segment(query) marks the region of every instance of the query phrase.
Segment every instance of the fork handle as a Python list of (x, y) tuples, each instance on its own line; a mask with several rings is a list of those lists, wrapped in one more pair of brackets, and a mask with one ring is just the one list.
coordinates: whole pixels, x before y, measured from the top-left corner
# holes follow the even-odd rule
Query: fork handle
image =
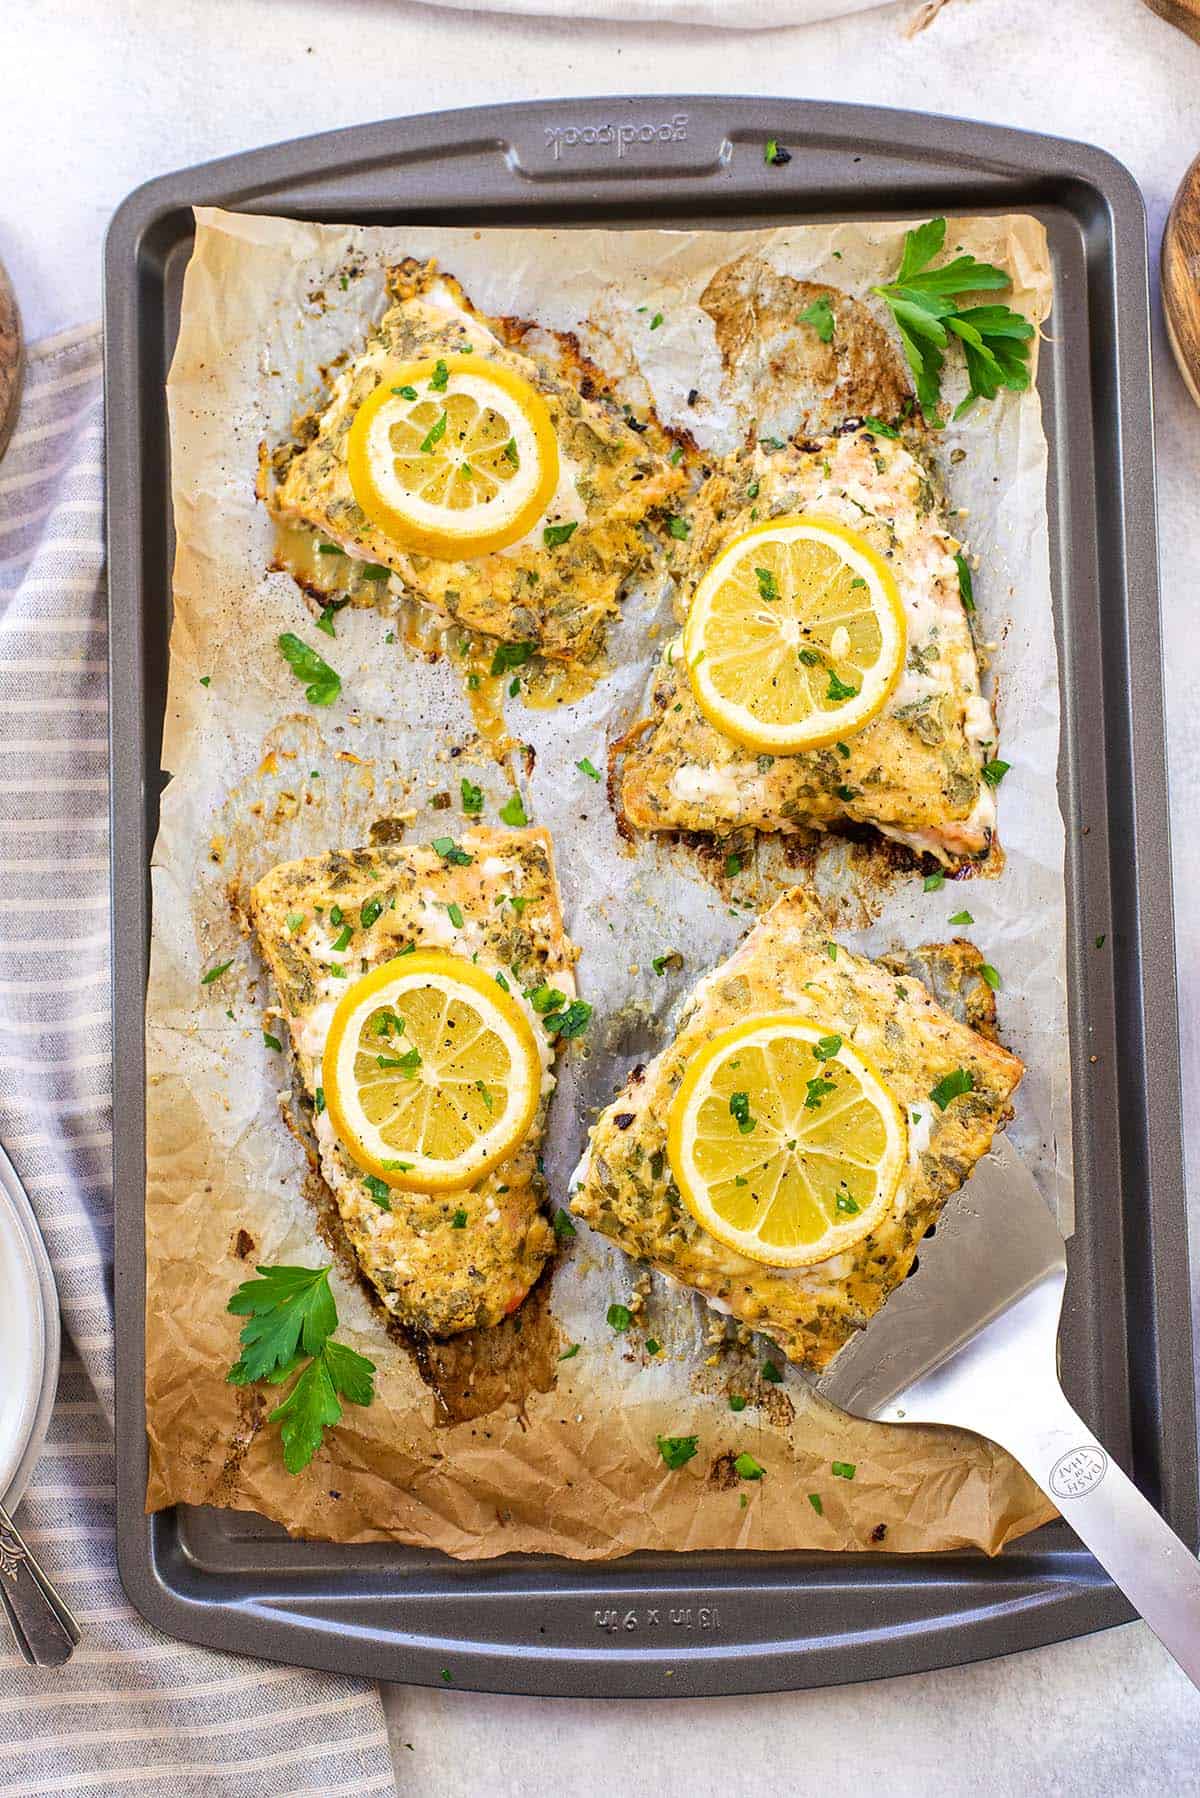
[(1192, 1681), (1200, 1689), (1200, 1562), (1120, 1469), (1069, 1404), (1052, 1375), (1019, 1415), (1015, 1409), (1003, 1419), (1002, 1432), (984, 1431), (1020, 1461)]
[(33, 1665), (52, 1667), (64, 1664), (70, 1657), (81, 1635), (72, 1613), (59, 1596), (6, 1511), (0, 1505), (0, 1604), (7, 1615), (17, 1647), (25, 1660)]

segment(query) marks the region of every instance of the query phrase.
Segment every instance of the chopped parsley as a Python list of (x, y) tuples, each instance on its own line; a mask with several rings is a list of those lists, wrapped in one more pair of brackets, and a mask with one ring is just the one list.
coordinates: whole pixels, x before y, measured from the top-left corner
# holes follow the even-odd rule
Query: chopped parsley
[(960, 597), (965, 611), (969, 614), (975, 612), (976, 607), (973, 595), (973, 584), (971, 570), (963, 554), (960, 552), (955, 554), (954, 560), (957, 568)]
[(572, 521), (567, 523), (546, 526), (543, 530), (543, 540), (546, 548), (553, 548), (568, 542), (578, 528), (578, 521)]
[(838, 1461), (832, 1461), (831, 1466), (831, 1471), (834, 1476), (847, 1480), (852, 1480), (856, 1472), (856, 1464)]
[(576, 998), (563, 1010), (551, 1012), (543, 1017), (543, 1025), (548, 1035), (564, 1041), (576, 1039), (585, 1032), (592, 1016), (593, 1008), (590, 1003)]
[(656, 1443), (663, 1461), (669, 1469), (676, 1470), (682, 1467), (695, 1456), (698, 1450), (698, 1436), (673, 1437), (656, 1436)]
[(460, 906), (455, 902), (449, 902), (446, 907), (449, 920), (456, 929), (463, 929), (464, 919)]
[(571, 1359), (578, 1355), (580, 1350), (580, 1345), (577, 1343), (571, 1343), (558, 1357), (559, 1362)]
[(962, 910), (950, 916), (948, 922), (953, 925), (969, 926), (974, 923), (973, 915), (967, 910)]
[(682, 445), (676, 444), (672, 450), (669, 457), (669, 461), (671, 465), (677, 467), (682, 460), (684, 452)]
[(777, 579), (771, 570), (763, 567), (756, 567), (755, 571), (760, 597), (766, 602), (773, 602), (779, 598), (779, 588)]
[(671, 515), (666, 522), (669, 535), (674, 539), (681, 541), (685, 541), (690, 537), (691, 525), (689, 521), (680, 515)]
[(728, 1104), (730, 1113), (736, 1121), (740, 1134), (748, 1134), (754, 1131), (757, 1121), (751, 1113), (748, 1094), (743, 1091), (736, 1091), (730, 1095)]
[(200, 684), (207, 689), (211, 684), (212, 675), (206, 675), (201, 677), (200, 678)]
[(985, 963), (980, 966), (979, 972), (981, 977), (993, 991), (999, 991), (1001, 984), (1001, 979), (996, 969), (993, 965)]
[(725, 858), (724, 871), (727, 878), (734, 878), (742, 872), (743, 864), (742, 859), (737, 853), (731, 853)]
[(364, 1183), (371, 1197), (380, 1208), (386, 1211), (390, 1211), (390, 1189), (384, 1181), (373, 1175), (364, 1175)]
[(585, 776), (594, 781), (600, 781), (601, 775), (588, 757), (584, 756), (577, 761), (575, 765)]
[(361, 571), (364, 578), (373, 581), (385, 581), (389, 580), (393, 571), (386, 565), (375, 563), (364, 563)]
[(353, 929), (351, 925), (346, 924), (331, 945), (331, 951), (337, 953), (343, 953), (349, 946), (353, 936)]
[(835, 703), (851, 699), (857, 696), (860, 688), (847, 684), (841, 680), (835, 670), (830, 669), (826, 697), (830, 702)]
[(817, 1076), (807, 1079), (806, 1088), (805, 1109), (818, 1109), (823, 1102), (825, 1098), (837, 1090), (836, 1082)]
[(823, 1516), (823, 1502), (819, 1493), (809, 1493), (807, 1496), (810, 1504), (818, 1516)]
[(444, 360), (439, 358), (436, 362), (434, 371), (429, 383), (431, 389), (435, 391), (445, 391), (448, 385), (449, 373), (448, 367)]
[(552, 1223), (555, 1236), (561, 1241), (573, 1237), (577, 1234), (576, 1228), (569, 1214), (565, 1210), (559, 1209), (555, 1212)]
[(752, 1455), (744, 1451), (735, 1457), (733, 1464), (735, 1470), (741, 1480), (756, 1481), (763, 1478), (766, 1470)]
[(419, 446), (422, 454), (431, 454), (437, 443), (444, 437), (448, 422), (448, 414), (444, 411), (431, 427)]
[(296, 678), (306, 683), (305, 698), (313, 706), (327, 706), (337, 698), (341, 690), (341, 679), (338, 673), (312, 648), (291, 632), (285, 632), (278, 637), (277, 642), (280, 651)]
[(528, 824), (528, 820), (521, 795), (519, 790), (514, 789), (509, 798), (499, 810), (499, 816), (502, 822), (512, 827), (523, 827)]
[(201, 984), (205, 986), (213, 984), (217, 980), (234, 964), (232, 958), (215, 966), (202, 976)]
[(615, 1302), (609, 1305), (606, 1314), (606, 1321), (611, 1329), (617, 1333), (625, 1333), (630, 1329), (633, 1319), (633, 1315), (631, 1311), (626, 1305)]
[(941, 870), (937, 870), (924, 876), (923, 887), (926, 892), (939, 891), (945, 884), (945, 873)]
[(451, 1228), (458, 1230), (465, 1229), (467, 1222), (467, 1211), (459, 1206), (454, 1212), (451, 1219)]
[(761, 1377), (771, 1383), (782, 1383), (783, 1375), (777, 1364), (769, 1359), (763, 1362), (761, 1370)]
[(764, 161), (767, 165), (780, 166), (787, 164), (791, 159), (791, 152), (781, 145), (775, 137), (767, 139), (764, 150)]
[(464, 776), (461, 780), (460, 786), (462, 811), (468, 815), (480, 815), (484, 808), (484, 797), (482, 788), (472, 782)]
[(660, 312), (655, 313), (650, 322), (649, 329), (653, 331), (661, 327), (664, 321), (664, 315)]
[(411, 385), (405, 384), (391, 389), (392, 393), (398, 396), (403, 397), (409, 400), (416, 400), (418, 396), (416, 388)]
[(836, 1210), (846, 1215), (857, 1215), (861, 1209), (858, 1203), (848, 1194), (839, 1194), (836, 1199), (835, 1206)]
[(433, 840), (432, 847), (447, 864), (457, 866), (466, 866), (473, 864), (474, 856), (458, 846), (454, 839), (447, 835)]
[(821, 296), (804, 311), (798, 314), (796, 322), (811, 326), (822, 343), (829, 344), (833, 339), (835, 328), (835, 319), (829, 300), (826, 296)]
[(945, 1075), (931, 1090), (929, 1096), (940, 1111), (945, 1111), (954, 1098), (968, 1094), (975, 1090), (974, 1076), (970, 1070), (960, 1067)]
[(276, 1052), (281, 1052), (283, 1047), (281, 1040), (277, 1037), (264, 1029), (263, 1032), (263, 1039), (265, 1046)]
[(681, 953), (676, 950), (672, 950), (653, 958), (651, 963), (654, 973), (661, 978), (667, 971), (678, 972), (684, 967), (684, 959)]
[(536, 644), (530, 641), (512, 643), (504, 642), (497, 644), (489, 671), (493, 676), (502, 674), (525, 664), (535, 652)]
[(862, 427), (876, 436), (892, 439), (899, 439), (899, 431), (893, 426), (886, 423), (874, 415), (868, 415), (862, 419)]
[(993, 758), (988, 761), (981, 770), (984, 781), (994, 789), (999, 785), (1010, 768), (1011, 764), (1003, 760)]
[(746, 1395), (738, 1393), (731, 1393), (728, 1398), (729, 1409), (738, 1414), (746, 1408), (748, 1401)]
[(835, 1058), (840, 1052), (843, 1045), (843, 1038), (837, 1034), (830, 1034), (820, 1039), (813, 1047), (814, 1058), (821, 1062), (826, 1062)]
[(331, 603), (327, 603), (322, 609), (315, 627), (331, 638), (336, 638), (336, 633), (333, 621), (335, 608)]
[(377, 921), (383, 910), (382, 903), (377, 899), (371, 898), (364, 902), (360, 911), (360, 923), (362, 928), (368, 929)]

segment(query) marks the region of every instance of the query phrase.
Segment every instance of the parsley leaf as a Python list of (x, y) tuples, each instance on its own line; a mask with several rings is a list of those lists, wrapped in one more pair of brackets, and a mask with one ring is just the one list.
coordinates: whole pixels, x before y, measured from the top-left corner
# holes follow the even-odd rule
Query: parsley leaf
[(809, 325), (813, 328), (822, 343), (829, 344), (833, 339), (835, 327), (835, 319), (829, 300), (826, 296), (821, 296), (804, 311), (797, 315), (797, 322)]
[(305, 697), (312, 706), (328, 706), (337, 698), (341, 690), (341, 679), (339, 674), (327, 664), (317, 652), (292, 633), (286, 631), (277, 638), (278, 648), (297, 679), (306, 682)]
[(934, 269), (928, 266), (944, 247), (947, 220), (938, 217), (906, 233), (900, 268), (894, 281), (872, 289), (890, 306), (924, 411), (933, 414), (940, 403), (944, 353), (953, 337), (962, 345), (969, 383), (968, 395), (955, 414), (961, 417), (978, 398), (993, 398), (1001, 387), (1022, 390), (1029, 386), (1028, 349), (1035, 330), (1028, 320), (1004, 305), (995, 303), (960, 310), (957, 301), (964, 295), (1009, 289), (1011, 281), (1003, 270), (964, 254)]
[(949, 923), (953, 925), (970, 926), (974, 923), (973, 915), (967, 910), (962, 910), (950, 916)]
[(999, 991), (1001, 984), (1001, 979), (995, 967), (990, 964), (983, 963), (980, 967), (979, 971), (982, 978), (993, 991)]
[(765, 602), (772, 602), (779, 598), (779, 588), (777, 579), (771, 570), (763, 567), (756, 567), (754, 571), (760, 596)]
[(872, 435), (892, 439), (898, 439), (900, 434), (896, 428), (873, 415), (867, 415), (862, 420), (862, 428), (870, 431)]
[(379, 900), (372, 898), (364, 902), (361, 908), (360, 915), (361, 927), (365, 929), (370, 928), (379, 918), (383, 909), (382, 904)]
[(364, 1175), (364, 1183), (374, 1202), (382, 1209), (386, 1211), (391, 1211), (390, 1190), (386, 1182), (373, 1175)]
[(282, 1052), (282, 1044), (281, 1039), (263, 1029), (263, 1039), (265, 1046), (276, 1052)]
[(449, 920), (454, 927), (461, 929), (464, 925), (464, 917), (461, 909), (456, 902), (450, 902), (446, 907)]
[(826, 697), (832, 704), (850, 699), (858, 696), (859, 688), (848, 684), (842, 681), (834, 670), (830, 669)]
[(212, 984), (224, 974), (233, 964), (232, 958), (215, 966), (202, 976), (201, 984), (206, 986)]
[(943, 871), (937, 870), (924, 877), (923, 888), (927, 892), (940, 890), (945, 884), (945, 875)]
[(345, 1345), (326, 1341), (319, 1354), (309, 1361), (283, 1402), (269, 1414), (269, 1420), (280, 1422), (285, 1468), (295, 1476), (307, 1466), (322, 1443), (325, 1429), (338, 1423), (344, 1413), (338, 1395), (359, 1406), (369, 1405), (374, 1395), (374, 1364)]
[(733, 1467), (740, 1479), (755, 1481), (763, 1479), (766, 1469), (748, 1452), (743, 1452), (734, 1458)]
[(632, 1323), (632, 1313), (628, 1307), (623, 1304), (614, 1302), (609, 1305), (606, 1315), (606, 1320), (609, 1326), (617, 1333), (624, 1333), (628, 1331)]
[(576, 1236), (577, 1232), (572, 1219), (566, 1211), (560, 1209), (555, 1212), (552, 1223), (555, 1236), (561, 1241)]
[(591, 780), (599, 782), (602, 777), (589, 758), (585, 756), (576, 762), (576, 767)]
[(328, 603), (322, 609), (315, 627), (331, 638), (336, 638), (336, 633), (333, 622), (334, 610), (332, 603)]
[(242, 1353), (227, 1377), (232, 1384), (245, 1385), (289, 1367), (301, 1352), (310, 1356), (318, 1353), (337, 1325), (337, 1310), (327, 1282), (331, 1267), (258, 1266), (259, 1279), (241, 1284), (227, 1304), (228, 1312), (248, 1319), (240, 1334)]
[(994, 789), (998, 786), (1012, 765), (1002, 760), (993, 758), (986, 763), (981, 770), (982, 776), (986, 783)]
[(746, 1395), (738, 1393), (731, 1393), (728, 1398), (729, 1409), (738, 1414), (746, 1408), (748, 1401)]
[(568, 542), (578, 528), (578, 521), (572, 521), (568, 523), (546, 526), (543, 530), (543, 540), (546, 548), (553, 548)]
[(695, 1456), (698, 1450), (698, 1436), (673, 1437), (656, 1436), (656, 1443), (663, 1461), (669, 1469), (676, 1470), (682, 1467)]
[(464, 813), (468, 815), (480, 815), (484, 808), (484, 797), (482, 788), (463, 776), (461, 783), (461, 806)]
[(830, 1464), (833, 1476), (852, 1481), (856, 1472), (856, 1464), (834, 1461)]
[(526, 827), (528, 820), (521, 795), (519, 790), (514, 789), (509, 798), (499, 810), (499, 816), (502, 822), (514, 828)]
[(974, 1075), (970, 1070), (959, 1067), (946, 1075), (931, 1089), (929, 1097), (943, 1113), (954, 1098), (970, 1093), (975, 1089)]
[(818, 1516), (823, 1516), (823, 1505), (820, 1493), (808, 1493), (808, 1501)]
[(767, 140), (764, 150), (764, 162), (769, 165), (780, 166), (788, 163), (792, 160), (791, 153), (772, 137)]
[(685, 541), (690, 537), (691, 525), (689, 521), (680, 515), (674, 515), (668, 518), (667, 525), (669, 534), (674, 540)]
[(842, 1037), (837, 1034), (830, 1034), (820, 1039), (813, 1047), (814, 1058), (821, 1062), (826, 1062), (837, 1057), (841, 1050), (843, 1043)]
[(435, 391), (445, 391), (448, 385), (449, 373), (448, 367), (444, 360), (439, 358), (436, 362), (434, 371), (429, 383), (431, 389)]
[(818, 1109), (825, 1098), (837, 1090), (836, 1082), (816, 1076), (807, 1080), (806, 1089), (805, 1109)]

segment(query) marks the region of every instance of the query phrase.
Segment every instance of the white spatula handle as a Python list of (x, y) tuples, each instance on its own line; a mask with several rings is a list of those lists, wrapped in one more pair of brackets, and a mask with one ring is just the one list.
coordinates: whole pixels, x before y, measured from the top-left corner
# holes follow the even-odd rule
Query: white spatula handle
[(1200, 1684), (1200, 1561), (1172, 1531), (1079, 1418), (1049, 1374), (1036, 1392), (1027, 1392), (1023, 1414), (1005, 1416), (1002, 1434), (986, 1431), (1020, 1461), (1198, 1688)]

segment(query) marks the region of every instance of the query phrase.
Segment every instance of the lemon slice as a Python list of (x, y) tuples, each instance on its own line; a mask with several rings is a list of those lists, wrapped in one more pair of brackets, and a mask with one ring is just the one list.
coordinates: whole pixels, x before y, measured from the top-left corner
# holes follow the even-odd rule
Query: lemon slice
[(691, 1057), (668, 1114), (668, 1154), (677, 1185), (692, 1216), (715, 1238), (754, 1261), (782, 1267), (799, 1267), (827, 1259), (858, 1242), (879, 1223), (892, 1202), (907, 1161), (907, 1133), (900, 1106), (874, 1069), (839, 1037), (792, 1013), (753, 1018), (715, 1036)]
[(542, 1067), (532, 1027), (518, 1003), (477, 965), (442, 950), (416, 951), (389, 961), (356, 982), (337, 1005), (323, 1055), (322, 1080), (329, 1118), (340, 1141), (359, 1167), (393, 1187), (428, 1192), (466, 1188), (511, 1154), (529, 1132), (538, 1108)]
[(724, 735), (759, 751), (786, 754), (825, 746), (862, 729), (883, 708), (901, 672), (906, 652), (905, 617), (894, 579), (887, 566), (861, 535), (834, 521), (808, 514), (777, 518), (734, 539), (705, 573), (691, 603), (683, 640), (687, 669), (701, 711)]
[(505, 367), (462, 353), (386, 367), (376, 388), (359, 407), (348, 433), (348, 471), (354, 495), (366, 516), (402, 548), (442, 559), (462, 559), (505, 547), (531, 531), (559, 485), (558, 442), (547, 405), (533, 386)]

